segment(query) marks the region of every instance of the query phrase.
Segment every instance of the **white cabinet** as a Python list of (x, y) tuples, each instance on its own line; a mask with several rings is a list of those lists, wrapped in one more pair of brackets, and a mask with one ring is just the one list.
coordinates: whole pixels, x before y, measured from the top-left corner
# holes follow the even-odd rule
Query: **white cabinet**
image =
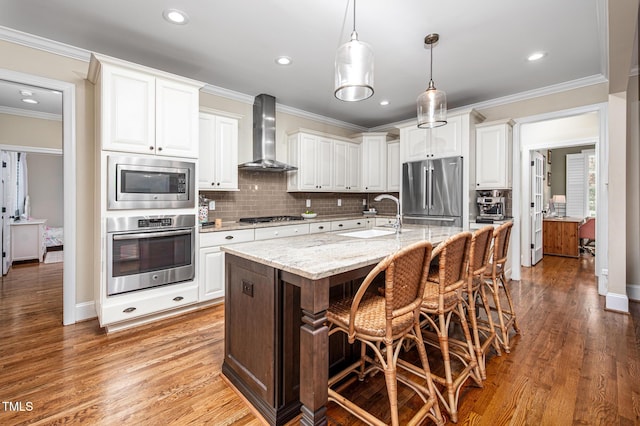
[(220, 246), (243, 242), (254, 241), (254, 229), (248, 229), (246, 230), (239, 230), (201, 233), (199, 234), (200, 240), (198, 279), (199, 283), (199, 301), (205, 301), (223, 297), (225, 293), (225, 275), (224, 252), (220, 251)]
[(475, 151), (476, 181), (476, 189), (480, 190), (485, 189), (510, 189), (512, 185), (512, 124), (511, 120), (497, 122), (485, 123), (476, 126), (476, 147)]
[(401, 158), (401, 162), (407, 162), (433, 158), (441, 158), (453, 156), (462, 156), (464, 139), (462, 130), (463, 126), (463, 115), (456, 116), (448, 116), (446, 125), (432, 129), (424, 129), (418, 128), (415, 124), (400, 129)]
[(288, 237), (292, 236), (309, 234), (309, 223), (301, 223), (300, 224), (258, 228), (255, 229), (255, 241), (270, 239)]
[(361, 149), (360, 144), (348, 142), (340, 140), (335, 140), (333, 145), (334, 171), (334, 190), (337, 191), (351, 192), (360, 191), (361, 187), (360, 181), (361, 175)]
[(402, 163), (400, 157), (400, 144), (399, 140), (388, 142), (387, 147), (387, 191), (392, 192), (399, 192), (400, 190), (402, 175)]
[(354, 138), (361, 142), (362, 160), (362, 192), (383, 192), (387, 190), (387, 133), (367, 133), (358, 135)]
[(331, 231), (340, 231), (344, 230), (366, 228), (367, 226), (367, 220), (363, 218), (361, 219), (350, 219), (335, 221), (331, 221)]
[(234, 118), (219, 116), (207, 113), (200, 113), (199, 140), (199, 159), (198, 190), (238, 190), (238, 120)]
[(333, 191), (333, 139), (316, 134), (297, 132), (288, 136), (288, 162), (292, 165), (298, 167), (298, 170), (288, 173), (288, 191), (303, 191), (307, 192), (320, 191)]
[(331, 222), (314, 222), (309, 224), (309, 232), (310, 234), (327, 232), (331, 230)]
[(33, 260), (36, 259), (41, 263), (44, 259), (44, 254), (46, 249), (45, 232), (45, 226), (46, 220), (31, 219), (22, 221), (12, 222), (10, 226), (11, 252), (11, 261)]
[(89, 72), (89, 80), (96, 85), (97, 117), (97, 127), (102, 150), (160, 155), (164, 156), (198, 158), (198, 126), (199, 88), (204, 85), (198, 82), (116, 59), (93, 54)]

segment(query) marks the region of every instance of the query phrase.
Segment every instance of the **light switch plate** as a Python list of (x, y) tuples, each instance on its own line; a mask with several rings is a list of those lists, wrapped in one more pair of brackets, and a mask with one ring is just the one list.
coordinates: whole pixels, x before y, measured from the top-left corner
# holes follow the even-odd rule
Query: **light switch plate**
[(209, 210), (215, 210), (215, 200), (211, 200), (209, 203)]
[(342, 201), (341, 199), (337, 199), (337, 205), (338, 207), (342, 206)]
[(311, 201), (312, 200), (308, 199), (306, 201), (306, 206), (307, 208), (311, 207)]

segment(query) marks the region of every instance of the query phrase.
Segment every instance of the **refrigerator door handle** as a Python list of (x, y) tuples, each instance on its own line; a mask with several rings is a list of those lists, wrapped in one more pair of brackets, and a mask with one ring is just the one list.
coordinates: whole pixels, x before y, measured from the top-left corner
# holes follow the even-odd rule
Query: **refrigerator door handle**
[(429, 195), (428, 202), (428, 207), (430, 210), (433, 206), (433, 172), (434, 170), (433, 166), (429, 166), (428, 179), (428, 183), (427, 190)]
[(425, 189), (422, 195), (423, 195), (422, 206), (424, 210), (428, 209), (429, 205), (429, 192), (430, 182), (428, 168), (427, 166), (424, 166), (422, 176), (424, 181), (423, 182), (423, 188)]

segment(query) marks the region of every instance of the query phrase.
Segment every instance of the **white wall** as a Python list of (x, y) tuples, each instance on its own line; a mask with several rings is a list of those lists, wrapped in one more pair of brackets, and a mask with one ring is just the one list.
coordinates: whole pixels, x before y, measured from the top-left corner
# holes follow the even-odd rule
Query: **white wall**
[(63, 157), (60, 155), (55, 155), (32, 153), (27, 153), (28, 186), (31, 205), (31, 217), (41, 219), (47, 219), (47, 225), (53, 227), (63, 227)]

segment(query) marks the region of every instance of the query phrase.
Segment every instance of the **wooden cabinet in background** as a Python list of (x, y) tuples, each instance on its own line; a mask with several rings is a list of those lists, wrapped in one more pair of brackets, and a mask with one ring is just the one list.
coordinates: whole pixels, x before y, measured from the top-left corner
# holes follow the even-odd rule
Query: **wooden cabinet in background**
[(545, 219), (543, 222), (543, 255), (555, 255), (573, 257), (579, 257), (579, 247), (578, 228), (582, 219), (576, 218), (560, 218), (556, 219)]

